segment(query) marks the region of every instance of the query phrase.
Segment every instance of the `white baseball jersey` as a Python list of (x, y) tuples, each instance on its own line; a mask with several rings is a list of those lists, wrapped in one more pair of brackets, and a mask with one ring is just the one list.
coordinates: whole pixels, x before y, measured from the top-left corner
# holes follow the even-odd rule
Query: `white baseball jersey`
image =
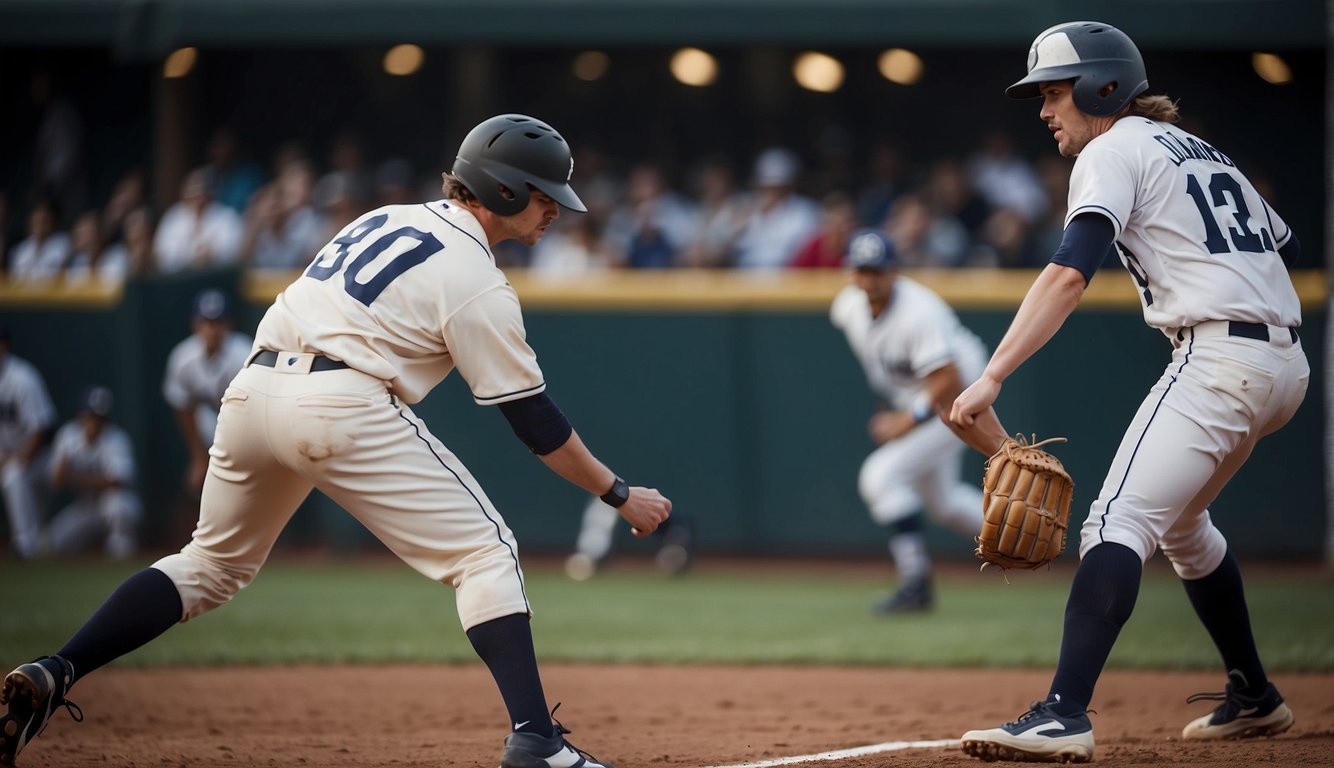
[[(494, 260), (483, 229), (470, 211), (444, 200), (425, 204), (387, 206), (360, 216), (319, 252), (305, 272), (279, 295), (257, 328), (255, 348), (278, 353), (243, 367), (223, 396), (196, 531), (184, 550), (154, 564), (177, 585), (187, 619), (226, 602), (257, 573), (286, 522), (313, 487), (338, 503), (404, 561), (429, 578), (456, 587), (456, 606), (463, 628), (530, 610), (513, 534), (470, 471), (410, 409), (457, 366), (479, 404), (500, 403), (542, 392), (546, 385), (526, 336), (517, 296)], [(347, 368), (332, 366), (317, 356), (347, 363)]]
[(1176, 126), (1135, 116), (1118, 120), (1107, 132), (1090, 141), (1078, 157), (1071, 175), (1067, 223), (1080, 213), (1096, 212), (1112, 220), (1121, 257), (1138, 287), (1146, 322), (1172, 337), (1178, 329), (1207, 320), (1236, 320), (1290, 328), (1300, 325), (1300, 303), (1278, 251), (1293, 233), (1225, 154)]
[(55, 409), (43, 380), (36, 368), (24, 359), (10, 354), (0, 359), (0, 464), (19, 450), (34, 432), (50, 428), (55, 422)]
[(1215, 570), (1227, 552), (1227, 541), (1212, 522), (1208, 507), (1252, 452), (1257, 441), (1287, 423), (1303, 401), (1309, 382), (1309, 365), (1294, 330), (1300, 323), (1300, 304), (1278, 250), (1293, 233), (1223, 152), (1177, 127), (1139, 117), (1125, 117), (1084, 147), (1072, 172), (1068, 217), (1092, 211), (1112, 220), (1121, 257), (1139, 289), (1146, 322), (1168, 334), (1175, 348), (1170, 364), (1142, 402), (1126, 432), (1081, 531), (1080, 556), (1099, 544), (1113, 541), (1131, 548), (1145, 561), (1160, 548), (1183, 579), (1201, 579)]
[(257, 348), (321, 353), (389, 383), (391, 390), (409, 404), (418, 402), (456, 367), (480, 404), (495, 404), (540, 393), (546, 388), (533, 351), (527, 344), (518, 298), (486, 245), (483, 231), (470, 212), (442, 200), (425, 204), (385, 207), (361, 216), (321, 250), (302, 278), (287, 288), (265, 315), (256, 333)]
[(906, 277), (900, 276), (895, 279), (892, 301), (880, 317), (872, 317), (866, 293), (850, 284), (836, 296), (831, 308), (831, 322), (843, 331), (854, 354), (862, 365), (870, 387), (896, 409), (909, 409), (930, 373), (951, 362), (957, 364), (961, 381), (970, 382), (981, 374), (987, 360), (986, 348), (973, 333), (961, 324), (953, 310), (934, 292)]
[(59, 555), (77, 552), (101, 540), (105, 553), (112, 558), (128, 557), (137, 549), (137, 526), (141, 513), (141, 503), (133, 487), (136, 469), (131, 441), (126, 433), (114, 424), (106, 423), (93, 440), (89, 441), (80, 420), (75, 419), (62, 426), (57, 432), (53, 447), (51, 471), (64, 464), (69, 482), (77, 483), (79, 478), (94, 480), (116, 480), (119, 484), (96, 491), (78, 491), (76, 485), (71, 485), (73, 497), (70, 503), (52, 518), (46, 530), (47, 545), (51, 554)]
[[(60, 466), (64, 465), (72, 484), (80, 478), (116, 480), (120, 486), (131, 487), (135, 478), (135, 464), (132, 444), (125, 431), (113, 423), (106, 423), (93, 441), (88, 440), (82, 423), (77, 419), (66, 423), (57, 431), (53, 445), (51, 465), (52, 473)], [(76, 496), (85, 494), (75, 491)]]
[(224, 338), (215, 354), (210, 356), (203, 341), (199, 336), (192, 334), (177, 344), (168, 357), (162, 388), (164, 398), (173, 410), (193, 410), (201, 439), (207, 443), (211, 443), (222, 396), (232, 379), (244, 366), (252, 350), (253, 341), (249, 335), (233, 331)]
[[(954, 312), (935, 292), (901, 275), (895, 279), (890, 306), (874, 318), (865, 292), (850, 284), (837, 295), (831, 307), (831, 322), (844, 332), (852, 352), (862, 365), (871, 389), (899, 410), (908, 410), (923, 391), (927, 375), (952, 362), (958, 367), (961, 382), (971, 381), (982, 372), (987, 359), (986, 348), (976, 336), (961, 324)], [(859, 473), (858, 490), (873, 519), (880, 524), (895, 523), (924, 506), (930, 516), (971, 536), (981, 523), (981, 494), (974, 483), (959, 481), (965, 447), (939, 419), (931, 419), (899, 438), (881, 445), (865, 459)]]
[(41, 450), (29, 465), (23, 466), (16, 458), (20, 449), (35, 432), (49, 428), (55, 423), (55, 409), (40, 373), (25, 360), (9, 354), (0, 359), (0, 485), (3, 489), (6, 513), (8, 517), (12, 548), (23, 558), (36, 555), (41, 522), (44, 515), (38, 490), (43, 483), (46, 449)]

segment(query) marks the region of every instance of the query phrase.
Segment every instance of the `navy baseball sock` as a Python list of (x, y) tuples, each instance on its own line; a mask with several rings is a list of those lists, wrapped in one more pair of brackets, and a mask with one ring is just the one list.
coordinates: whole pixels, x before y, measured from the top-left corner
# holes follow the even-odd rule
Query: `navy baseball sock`
[(1209, 575), (1197, 580), (1182, 580), (1186, 593), (1197, 615), (1209, 633), (1221, 656), (1230, 678), (1236, 671), (1242, 675), (1240, 694), (1253, 696), (1263, 693), (1268, 683), (1254, 640), (1238, 562), (1229, 549), (1219, 566)]
[(182, 602), (176, 586), (166, 574), (153, 568), (145, 568), (126, 579), (65, 645), (58, 654), (73, 665), (75, 680), (125, 654), (146, 644), (180, 621), (183, 614)]
[(1138, 596), (1143, 566), (1138, 554), (1121, 544), (1105, 543), (1094, 547), (1083, 558), (1074, 577), (1066, 608), (1058, 665), (1048, 696), (1048, 701), (1057, 700), (1055, 708), (1058, 714), (1069, 715), (1086, 711), (1092, 699), (1094, 688), (1121, 628), (1131, 615)]
[(525, 614), (514, 614), (473, 626), (466, 633), (476, 652), (492, 673), (509, 713), (513, 730), (534, 733), (545, 737), (554, 733), (537, 665), (529, 617)]

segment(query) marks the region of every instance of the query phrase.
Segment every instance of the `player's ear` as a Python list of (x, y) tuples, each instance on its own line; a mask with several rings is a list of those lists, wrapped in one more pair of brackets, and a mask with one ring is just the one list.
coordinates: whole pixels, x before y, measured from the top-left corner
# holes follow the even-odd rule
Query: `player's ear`
[(503, 184), (498, 184), (498, 190), (503, 197), (508, 200), (513, 200), (517, 197), (510, 189)]

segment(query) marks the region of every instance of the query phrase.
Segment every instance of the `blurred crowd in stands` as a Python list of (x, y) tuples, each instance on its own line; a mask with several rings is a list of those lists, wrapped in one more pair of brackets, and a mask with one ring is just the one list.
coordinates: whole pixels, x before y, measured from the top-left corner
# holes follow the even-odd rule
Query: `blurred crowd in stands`
[[(558, 276), (608, 268), (731, 268), (753, 270), (838, 267), (847, 236), (857, 227), (883, 227), (897, 243), (904, 266), (1029, 268), (1044, 265), (1060, 239), (1070, 163), (1051, 153), (1034, 162), (1018, 154), (1007, 134), (991, 133), (957, 156), (926, 159), (888, 141), (875, 144), (860, 158), (843, 155), (835, 168), (827, 154), (801, 147), (757, 147), (753, 157), (707, 157), (683, 167), (667, 167), (645, 158), (614, 159), (576, 143), (575, 187), (589, 207), (588, 215), (564, 215), (536, 247), (503, 247), (497, 256), (505, 266), (521, 266)], [(375, 153), (350, 132), (341, 132), (319, 156), (295, 142), (282, 145), (264, 165), (249, 156), (229, 129), (214, 130), (199, 165), (186, 175), (173, 202), (158, 211), (151, 203), (147, 170), (139, 166), (122, 175), (105, 199), (87, 200), (76, 115), (55, 107), (48, 109), (36, 139), (32, 190), (0, 190), (0, 265), (9, 281), (35, 285), (121, 282), (135, 275), (166, 274), (225, 265), (278, 269), (302, 269), (322, 245), (360, 213), (384, 204), (438, 199), (440, 169), (418, 168), (402, 158), (369, 159)]]

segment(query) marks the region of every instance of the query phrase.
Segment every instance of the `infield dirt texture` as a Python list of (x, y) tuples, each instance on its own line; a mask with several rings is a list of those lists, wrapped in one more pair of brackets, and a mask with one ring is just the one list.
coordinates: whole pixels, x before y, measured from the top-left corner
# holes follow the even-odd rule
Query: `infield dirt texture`
[[(78, 685), (76, 698), (88, 717), (79, 725), (61, 713), (19, 761), (26, 768), (299, 766), (495, 767), (506, 717), (488, 673), (477, 664), (420, 666), (106, 670)], [(1046, 689), (1048, 671), (609, 665), (545, 665), (549, 700), (565, 702), (556, 716), (573, 731), (570, 741), (621, 768), (737, 766), (864, 745), (956, 739), (967, 729), (994, 725), (1018, 715), (1029, 697)], [(1279, 738), (1183, 744), (1179, 730), (1190, 718), (1208, 710), (1208, 703), (1184, 704), (1186, 695), (1219, 687), (1216, 674), (1111, 671), (1104, 675), (1095, 707), (1096, 764), (1107, 767), (1177, 765), (1214, 767), (1330, 765), (1334, 760), (1334, 674), (1275, 676), (1297, 716), (1293, 730)], [(850, 767), (982, 766), (953, 746), (895, 751), (802, 765)]]

